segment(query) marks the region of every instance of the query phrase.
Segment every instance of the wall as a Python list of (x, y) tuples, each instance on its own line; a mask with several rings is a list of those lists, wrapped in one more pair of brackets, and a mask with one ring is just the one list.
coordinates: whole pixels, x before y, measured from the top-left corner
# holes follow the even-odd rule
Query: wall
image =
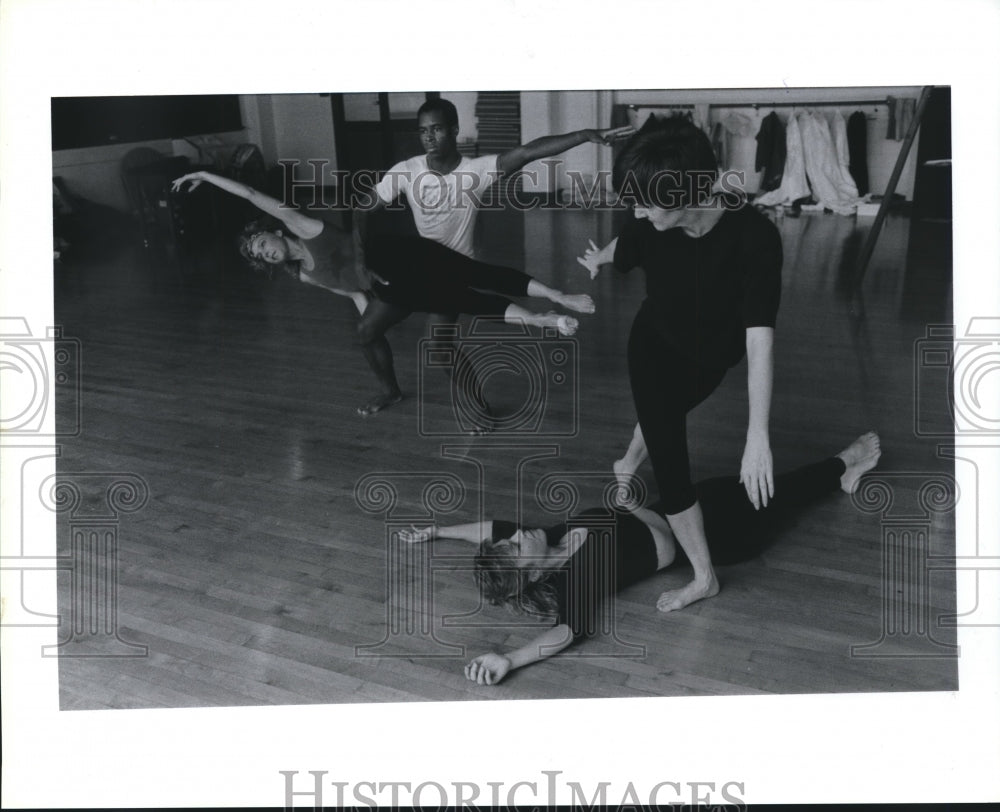
[[(711, 124), (716, 123), (731, 112), (763, 117), (770, 111), (765, 102), (801, 102), (805, 108), (809, 102), (823, 102), (872, 100), (872, 104), (819, 108), (830, 114), (838, 108), (847, 116), (861, 108), (868, 116), (868, 158), (871, 189), (877, 192), (884, 191), (894, 166), (902, 142), (885, 139), (888, 115), (885, 97), (890, 94), (899, 98), (918, 98), (920, 87), (897, 87), (774, 89), (574, 91), (562, 92), (536, 91), (522, 93), (522, 133), (525, 141), (541, 136), (586, 127), (609, 126), (611, 104), (658, 105), (708, 103), (745, 103), (746, 107), (710, 108)], [(607, 166), (608, 151), (593, 145), (585, 145), (565, 153), (563, 165), (549, 185), (540, 182), (533, 191), (550, 191), (567, 188), (565, 171), (572, 168), (591, 175)], [(745, 171), (749, 192), (758, 190), (759, 175), (754, 168), (756, 123), (750, 136), (731, 138), (732, 168)], [(896, 189), (908, 199), (912, 198), (917, 146), (915, 141)], [(784, 120), (793, 108), (779, 106), (776, 111)], [(752, 109), (751, 104), (759, 104), (758, 112)]]
[(263, 154), (268, 165), (276, 163), (279, 159), (300, 161), (295, 168), (295, 180), (305, 182), (314, 181), (314, 171), (306, 160), (326, 160), (326, 178), (315, 178), (317, 183), (332, 183), (329, 173), (337, 168), (331, 104), (330, 97), (317, 94), (280, 94), (261, 98), (265, 107), (269, 104), (271, 108), (270, 121), (272, 132), (268, 133), (269, 150)]
[(454, 92), (442, 91), (441, 97), (453, 103), (458, 113), (460, 128), (459, 139), (475, 141), (478, 136), (475, 109), (478, 93), (473, 91), (458, 91)]
[[(611, 115), (612, 96), (610, 91), (527, 91), (521, 93), (521, 114), (522, 142), (526, 143), (540, 137), (583, 129), (606, 127)], [(528, 164), (525, 168), (527, 175), (524, 181), (524, 190), (532, 192), (549, 192), (569, 188), (568, 171), (580, 173), (588, 187), (600, 170), (610, 171), (611, 151), (596, 144), (586, 143), (564, 153), (554, 168), (539, 161)]]
[[(191, 144), (182, 140), (158, 140), (54, 151), (52, 155), (52, 174), (63, 178), (70, 192), (91, 201), (126, 212), (130, 207), (120, 174), (120, 160), (131, 150), (138, 147), (149, 147), (167, 156), (186, 155), (197, 160), (198, 152)], [(190, 140), (203, 146), (205, 155), (224, 161), (235, 145), (254, 140), (254, 131), (246, 125), (244, 131), (194, 137)], [(249, 119), (257, 123), (256, 106), (249, 97), (240, 96), (241, 115), (245, 126)]]
[[(317, 94), (283, 94), (247, 97), (247, 107), (253, 109), (247, 116), (254, 124), (247, 129), (255, 134), (255, 143), (260, 144), (266, 164), (273, 165), (280, 159), (295, 159), (300, 162), (295, 171), (295, 180), (302, 182), (313, 181), (313, 169), (304, 162), (313, 159), (326, 160), (328, 172), (337, 168), (335, 139), (330, 97)], [(475, 109), (477, 92), (442, 92), (442, 96), (456, 105), (460, 123), (460, 139), (475, 139), (477, 135)], [(412, 110), (422, 102), (422, 93), (390, 93), (390, 110), (396, 100), (404, 110)], [(376, 106), (365, 104), (372, 119), (377, 121), (378, 113)], [(348, 94), (352, 96), (374, 96), (374, 94)], [(325, 182), (330, 185), (332, 179), (327, 175)], [(356, 119), (358, 110), (352, 110)]]

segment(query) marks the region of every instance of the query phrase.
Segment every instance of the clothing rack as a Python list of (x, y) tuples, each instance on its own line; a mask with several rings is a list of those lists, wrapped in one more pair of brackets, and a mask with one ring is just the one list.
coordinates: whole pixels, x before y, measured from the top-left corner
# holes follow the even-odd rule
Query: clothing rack
[(755, 109), (763, 107), (801, 107), (805, 108), (825, 106), (843, 107), (879, 106), (888, 104), (888, 99), (866, 99), (868, 100), (820, 101), (793, 101), (771, 102), (743, 102), (709, 103), (710, 108), (734, 108), (749, 107)]
[[(760, 101), (734, 102), (706, 102), (709, 108), (742, 108), (801, 107), (805, 108), (814, 107), (846, 107), (883, 106), (889, 103), (888, 98), (857, 100), (797, 101), (764, 102)], [(663, 104), (665, 103), (649, 104), (630, 103), (624, 106), (633, 109), (661, 109), (665, 110), (676, 109), (693, 109), (697, 106), (693, 103)], [(910, 97), (897, 97), (901, 99)]]

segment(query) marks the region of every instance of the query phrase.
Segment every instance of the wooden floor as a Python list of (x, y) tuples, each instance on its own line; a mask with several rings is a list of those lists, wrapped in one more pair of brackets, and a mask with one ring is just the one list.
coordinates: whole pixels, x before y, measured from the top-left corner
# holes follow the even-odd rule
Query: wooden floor
[[(427, 368), (420, 402), (423, 317), (414, 317), (390, 332), (406, 402), (367, 421), (353, 411), (374, 389), (354, 336), (350, 303), (281, 279), (271, 284), (209, 254), (194, 259), (183, 273), (131, 246), (104, 260), (56, 265), (56, 322), (82, 345), (82, 433), (64, 443), (58, 472), (66, 480), (87, 472), (132, 473), (149, 486), (146, 506), (118, 517), (117, 634), (121, 641), (147, 647), (146, 657), (65, 657), (60, 663), (61, 704), (64, 709), (169, 707), (433, 700), (950, 690), (957, 688), (957, 660), (942, 654), (956, 636), (939, 618), (956, 612), (953, 573), (883, 575), (884, 544), (910, 544), (945, 561), (954, 551), (954, 514), (921, 512), (918, 497), (924, 482), (954, 470), (932, 439), (915, 433), (915, 348), (929, 326), (951, 322), (950, 225), (911, 223), (899, 214), (888, 220), (860, 296), (853, 296), (849, 277), (868, 223), (818, 212), (780, 221), (786, 256), (771, 431), (776, 466), (782, 470), (834, 453), (866, 429), (882, 435), (881, 480), (897, 505), (918, 505), (901, 532), (898, 518), (860, 510), (846, 494), (831, 496), (805, 514), (757, 561), (721, 569), (722, 593), (670, 616), (654, 610), (659, 592), (686, 579), (685, 570), (671, 571), (625, 591), (614, 606), (614, 636), (580, 645), (573, 653), (515, 672), (497, 687), (475, 687), (461, 673), (468, 657), (524, 644), (533, 630), (501, 609), (481, 605), (470, 575), (471, 552), (458, 542), (401, 551), (388, 532), (433, 508), (445, 522), (514, 514), (519, 505), (527, 522), (547, 523), (577, 493), (579, 506), (599, 505), (611, 461), (623, 452), (635, 421), (623, 356), (628, 328), (642, 297), (643, 275), (605, 272), (593, 283), (573, 259), (592, 237), (603, 243), (613, 230), (608, 213), (564, 210), (482, 214), (483, 252), (570, 291), (591, 291), (599, 305), (573, 343), (562, 342), (565, 377), (555, 377), (556, 343), (512, 334), (500, 345), (479, 334), (477, 346), (518, 346), (542, 365), (547, 399), (535, 401), (529, 372), (491, 377), (490, 396), (509, 414), (523, 408), (510, 430), (484, 438), (443, 434), (454, 422), (446, 377)], [(747, 411), (744, 362), (688, 420), (694, 472), (697, 477), (738, 473)], [(946, 427), (947, 415), (931, 397), (920, 405), (920, 419)], [(64, 634), (70, 636), (71, 578), (59, 580)], [(74, 519), (62, 518), (60, 548), (67, 552)]]

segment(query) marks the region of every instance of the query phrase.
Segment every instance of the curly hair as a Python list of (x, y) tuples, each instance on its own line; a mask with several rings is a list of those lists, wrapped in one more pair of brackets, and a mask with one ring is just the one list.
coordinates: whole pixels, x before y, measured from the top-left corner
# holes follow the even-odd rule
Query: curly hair
[(493, 605), (502, 605), (515, 614), (528, 614), (546, 616), (555, 615), (558, 607), (557, 594), (551, 574), (545, 574), (538, 578), (533, 578), (535, 571), (527, 568), (519, 568), (508, 539), (483, 541), (474, 561), (475, 567), (474, 578), (484, 597)]
[(285, 226), (275, 217), (267, 216), (247, 223), (237, 238), (237, 249), (248, 266), (254, 270), (265, 274), (269, 279), (273, 279), (276, 271), (282, 271), (294, 278), (298, 279), (300, 262), (296, 260), (291, 260), (278, 264), (268, 263), (251, 253), (250, 247), (254, 237), (263, 232), (269, 232), (274, 233)]
[(622, 199), (643, 206), (655, 206), (666, 209), (675, 209), (703, 203), (718, 176), (717, 160), (707, 135), (683, 114), (664, 118), (650, 117), (640, 130), (628, 141), (613, 165), (612, 184)]

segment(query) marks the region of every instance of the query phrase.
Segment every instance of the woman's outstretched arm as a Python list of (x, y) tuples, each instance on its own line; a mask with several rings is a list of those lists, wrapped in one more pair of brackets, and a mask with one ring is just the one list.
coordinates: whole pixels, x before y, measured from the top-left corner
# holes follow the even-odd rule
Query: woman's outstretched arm
[(189, 183), (188, 191), (195, 189), (204, 181), (226, 192), (247, 200), (264, 213), (276, 217), (292, 231), (294, 235), (303, 239), (311, 239), (319, 235), (323, 229), (323, 223), (306, 215), (255, 189), (240, 182), (204, 171), (198, 171), (175, 179), (172, 184), (172, 191), (181, 191), (185, 183)]
[(415, 525), (400, 531), (400, 538), (407, 543), (422, 543), (441, 538), (454, 539), (468, 542), (479, 545), (483, 540), (491, 537), (493, 530), (493, 523), (491, 519), (487, 521), (461, 524), (439, 527), (435, 525), (431, 525), (419, 528)]
[(494, 685), (501, 681), (508, 672), (551, 656), (565, 649), (573, 640), (573, 632), (568, 624), (558, 624), (539, 635), (529, 643), (504, 655), (491, 652), (474, 658), (465, 668), (465, 674), (468, 679), (481, 685)]

